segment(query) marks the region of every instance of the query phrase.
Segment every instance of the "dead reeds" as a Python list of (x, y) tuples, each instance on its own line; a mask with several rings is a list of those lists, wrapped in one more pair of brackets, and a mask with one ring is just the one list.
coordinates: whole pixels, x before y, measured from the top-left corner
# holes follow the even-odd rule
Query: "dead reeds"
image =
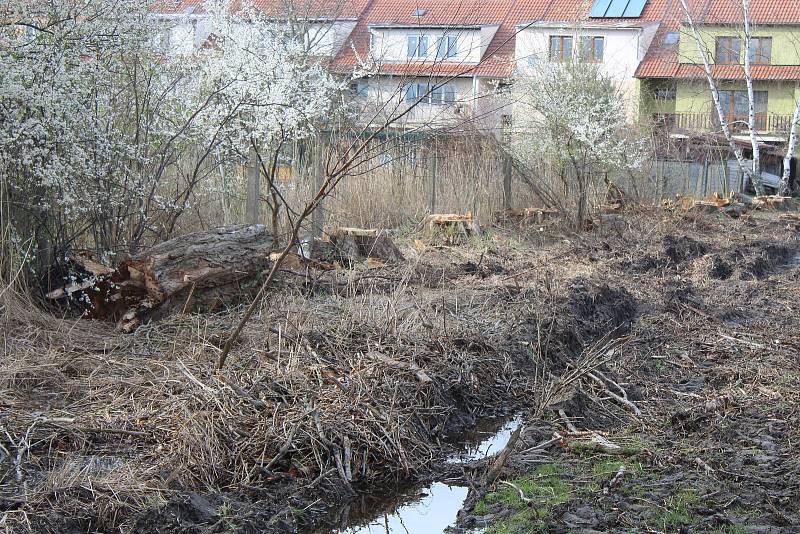
[(332, 272), (316, 283), (317, 296), (308, 297), (292, 278), (286, 279), (246, 327), (224, 371), (214, 372), (214, 360), (238, 311), (217, 315), (178, 315), (142, 327), (132, 336), (114, 331), (111, 325), (79, 319), (59, 319), (20, 302), (10, 305), (1, 334), (6, 356), (0, 364), (1, 454), (11, 473), (3, 479), (4, 524), (22, 527), (42, 510), (56, 510), (54, 517), (103, 530), (131, 528), (138, 513), (164, 503), (177, 491), (204, 488), (208, 491), (269, 491), (273, 485), (289, 482), (337, 496), (352, 492), (353, 485), (388, 476), (408, 477), (431, 464), (441, 452), (437, 441), (458, 424), (451, 419), (479, 407), (524, 398), (531, 383), (517, 371), (509, 342), (514, 316), (498, 316), (498, 302), (518, 300), (520, 295), (454, 285), (420, 293), (409, 289), (417, 280), (419, 268), (411, 263), (377, 277), (366, 271)]

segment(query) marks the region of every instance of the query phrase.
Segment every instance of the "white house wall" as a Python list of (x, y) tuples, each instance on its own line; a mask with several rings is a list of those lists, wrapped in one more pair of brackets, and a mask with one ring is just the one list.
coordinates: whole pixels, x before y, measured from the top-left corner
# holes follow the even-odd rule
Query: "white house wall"
[[(383, 109), (378, 120), (387, 118), (405, 110), (408, 105), (404, 98), (406, 85), (414, 83), (426, 84), (443, 83), (445, 79), (439, 78), (388, 76), (379, 76), (367, 79), (367, 95), (363, 96), (357, 100), (356, 105), (362, 106), (365, 110), (364, 116), (371, 117), (375, 109)], [(453, 121), (458, 118), (462, 119), (471, 117), (473, 102), (473, 78), (457, 78), (446, 83), (455, 89), (456, 102), (452, 104), (431, 104), (419, 103), (402, 122), (434, 125)]]
[[(426, 60), (431, 61), (436, 61), (437, 45), (443, 37), (455, 35), (458, 39), (457, 52), (456, 56), (445, 60), (437, 60), (458, 63), (477, 63), (481, 60), (483, 40), (480, 29), (462, 29), (402, 28), (373, 28), (371, 32), (373, 58), (380, 62), (401, 62)], [(428, 35), (428, 54), (426, 58), (408, 58), (408, 35)]]
[(549, 45), (551, 36), (573, 36), (573, 53), (577, 54), (580, 50), (580, 37), (604, 37), (604, 53), (601, 65), (604, 73), (617, 82), (618, 87), (627, 100), (627, 106), (631, 113), (635, 112), (638, 102), (638, 85), (634, 76), (637, 68), (644, 56), (657, 30), (657, 26), (649, 26), (644, 28), (571, 28), (537, 27), (524, 30), (517, 36), (515, 53), (518, 72), (523, 75), (535, 68), (538, 63), (549, 61)]
[(332, 56), (339, 52), (344, 43), (356, 25), (356, 21), (338, 21), (333, 23), (327, 22), (316, 22), (308, 23), (305, 29), (310, 53), (319, 56)]
[[(160, 37), (162, 44), (171, 54), (182, 55), (190, 54), (199, 49), (209, 37), (213, 31), (211, 18), (207, 16), (188, 16), (174, 16), (161, 18), (165, 28)], [(335, 22), (299, 22), (293, 31), (305, 33), (309, 51), (312, 55), (333, 57), (339, 51), (356, 25), (356, 21), (339, 21)], [(263, 36), (251, 35), (255, 28), (245, 23), (236, 25), (243, 41), (253, 40), (255, 42), (269, 38), (268, 31)], [(289, 30), (288, 23), (276, 23), (273, 27), (281, 31)]]

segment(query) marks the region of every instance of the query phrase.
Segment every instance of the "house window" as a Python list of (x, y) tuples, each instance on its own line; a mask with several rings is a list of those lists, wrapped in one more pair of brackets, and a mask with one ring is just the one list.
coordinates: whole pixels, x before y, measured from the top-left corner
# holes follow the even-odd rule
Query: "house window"
[(668, 32), (665, 36), (663, 42), (664, 45), (678, 45), (680, 38), (680, 34), (677, 32)]
[(750, 41), (749, 59), (751, 64), (758, 64), (767, 65), (771, 63), (772, 39), (771, 37), (753, 37)]
[(438, 43), (437, 50), (437, 59), (447, 59), (456, 57), (458, 54), (458, 40), (456, 36), (443, 36)]
[(716, 40), (716, 45), (715, 64), (739, 64), (741, 58), (742, 40), (738, 37), (718, 37)]
[(654, 95), (657, 100), (662, 101), (675, 101), (677, 94), (677, 88), (675, 84), (670, 85), (662, 86), (656, 89)]
[(351, 83), (349, 87), (352, 95), (356, 97), (367, 97), (369, 91), (367, 82), (363, 81), (357, 81)]
[(499, 81), (497, 85), (497, 94), (512, 94), (512, 83), (508, 81)]
[[(749, 103), (747, 91), (733, 91), (728, 90), (719, 92), (720, 103), (726, 122), (730, 125), (737, 122), (742, 123), (747, 123), (749, 111)], [(754, 106), (756, 117), (756, 129), (765, 129), (766, 123), (768, 108), (768, 91), (754, 91)]]
[(408, 58), (425, 58), (428, 54), (428, 36), (424, 35), (408, 35)]
[(596, 37), (581, 37), (581, 58), (585, 61), (598, 63), (603, 61), (604, 47), (604, 37)]
[(408, 103), (419, 103), (436, 105), (451, 104), (456, 101), (456, 93), (455, 88), (451, 85), (437, 86), (424, 83), (414, 83), (407, 86), (405, 94), (405, 101)]
[(551, 36), (550, 41), (549, 56), (551, 61), (563, 62), (572, 59), (573, 39), (571, 36)]

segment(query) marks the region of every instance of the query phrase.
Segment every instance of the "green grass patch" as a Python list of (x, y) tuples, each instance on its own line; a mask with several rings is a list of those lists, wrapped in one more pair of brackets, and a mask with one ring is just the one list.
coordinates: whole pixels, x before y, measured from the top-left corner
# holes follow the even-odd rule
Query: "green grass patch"
[(658, 526), (662, 528), (676, 528), (681, 526), (690, 525), (697, 519), (690, 508), (699, 503), (699, 497), (695, 491), (691, 490), (684, 490), (678, 494), (667, 499), (664, 507), (655, 517)]
[(539, 467), (531, 474), (511, 481), (526, 497), (534, 502), (527, 503), (522, 500), (517, 489), (504, 484), (499, 484), (497, 490), (486, 495), (483, 500), (477, 503), (474, 510), (476, 514), (485, 514), (498, 505), (515, 511), (514, 515), (486, 529), (488, 534), (518, 534), (543, 531), (549, 522), (554, 506), (568, 502), (573, 487), (562, 478), (564, 468), (558, 464), (546, 464)]

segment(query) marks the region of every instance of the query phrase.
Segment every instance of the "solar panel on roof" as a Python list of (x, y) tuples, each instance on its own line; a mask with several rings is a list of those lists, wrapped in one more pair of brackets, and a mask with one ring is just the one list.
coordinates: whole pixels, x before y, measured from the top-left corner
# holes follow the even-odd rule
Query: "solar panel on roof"
[(595, 0), (591, 9), (589, 17), (604, 17), (607, 10), (612, 1), (613, 0)]
[(617, 18), (622, 16), (630, 0), (612, 0), (611, 4), (606, 12), (605, 17), (608, 18)]
[(637, 18), (641, 16), (643, 10), (647, 0), (594, 0), (590, 13), (590, 17), (597, 18)]
[(622, 16), (625, 17), (630, 17), (637, 18), (641, 16), (643, 10), (647, 0), (630, 0), (630, 1), (624, 12)]

